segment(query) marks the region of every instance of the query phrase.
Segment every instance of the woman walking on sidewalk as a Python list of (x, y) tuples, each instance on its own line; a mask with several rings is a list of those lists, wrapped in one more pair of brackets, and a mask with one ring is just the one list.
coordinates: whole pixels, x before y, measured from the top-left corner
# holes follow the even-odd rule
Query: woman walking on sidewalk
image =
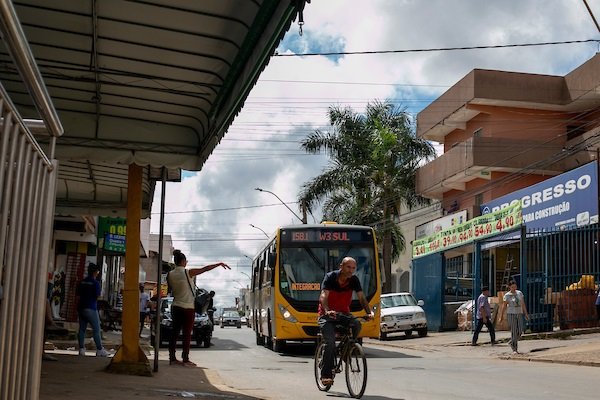
[(517, 289), (516, 281), (512, 280), (509, 283), (510, 290), (504, 295), (500, 313), (499, 321), (502, 321), (504, 309), (507, 306), (507, 317), (511, 333), (511, 337), (510, 344), (514, 354), (519, 354), (518, 349), (518, 341), (523, 333), (524, 331), (524, 327), (523, 314), (528, 321), (529, 317), (526, 307), (523, 293)]

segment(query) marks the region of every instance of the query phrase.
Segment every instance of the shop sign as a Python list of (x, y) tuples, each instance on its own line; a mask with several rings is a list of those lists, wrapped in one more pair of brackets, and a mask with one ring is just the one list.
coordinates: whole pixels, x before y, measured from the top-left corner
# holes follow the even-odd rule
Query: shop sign
[(467, 221), (467, 210), (462, 210), (455, 213), (434, 220), (420, 225), (415, 228), (415, 238), (420, 239), (438, 232), (458, 225), (463, 223)]
[(522, 224), (522, 216), (520, 203), (518, 202), (491, 213), (474, 218), (466, 222), (438, 232), (421, 239), (413, 240), (413, 259), (439, 252), (464, 245), (508, 231), (513, 230)]
[(518, 190), (482, 205), (481, 214), (488, 214), (520, 201), (522, 206), (523, 221), (527, 228), (545, 229), (554, 228), (559, 228), (563, 229), (593, 224), (598, 222), (598, 169), (597, 162), (595, 161), (526, 188)]
[(98, 222), (98, 247), (104, 250), (121, 253), (125, 253), (126, 227), (126, 219), (122, 218), (99, 217)]

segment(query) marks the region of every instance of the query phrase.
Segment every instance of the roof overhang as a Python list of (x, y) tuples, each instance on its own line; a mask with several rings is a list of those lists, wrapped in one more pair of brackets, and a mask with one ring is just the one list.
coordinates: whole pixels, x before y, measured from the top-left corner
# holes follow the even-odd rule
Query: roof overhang
[[(114, 210), (121, 203), (123, 178), (129, 164), (173, 169), (200, 170), (242, 107), (247, 96), (304, 1), (255, 0), (242, 2), (234, 0), (175, 2), (171, 0), (129, 1), (122, 0), (49, 2), (42, 0), (22, 0), (13, 2), (28, 43), (64, 129), (64, 134), (56, 139), (55, 156), (64, 172), (59, 176), (64, 196), (58, 198), (57, 207), (95, 214), (100, 210)], [(0, 46), (0, 80), (24, 119), (40, 119), (40, 115), (7, 49)], [(108, 171), (115, 176), (103, 184), (93, 183), (101, 171)], [(38, 131), (37, 138), (42, 146), (52, 147), (52, 138)], [(151, 179), (145, 185), (144, 194), (151, 195), (153, 183)], [(73, 196), (78, 190), (82, 196)]]

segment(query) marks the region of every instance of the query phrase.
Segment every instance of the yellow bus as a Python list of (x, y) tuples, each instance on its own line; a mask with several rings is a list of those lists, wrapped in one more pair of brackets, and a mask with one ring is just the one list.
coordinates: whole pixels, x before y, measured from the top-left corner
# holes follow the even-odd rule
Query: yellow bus
[[(324, 224), (286, 226), (278, 228), (274, 235), (258, 253), (252, 262), (251, 310), (252, 326), (255, 332), (257, 345), (263, 345), (279, 352), (283, 350), (287, 341), (295, 341), (316, 340), (319, 329), (317, 323), (317, 312), (322, 280), (327, 272), (337, 269), (342, 259), (348, 256), (353, 257), (357, 262), (356, 274), (360, 280), (363, 291), (371, 307), (375, 312), (376, 319), (363, 323), (361, 337), (379, 338), (381, 281), (377, 245), (374, 231), (372, 227), (323, 223)], [(354, 294), (350, 310), (357, 316), (365, 314)]]

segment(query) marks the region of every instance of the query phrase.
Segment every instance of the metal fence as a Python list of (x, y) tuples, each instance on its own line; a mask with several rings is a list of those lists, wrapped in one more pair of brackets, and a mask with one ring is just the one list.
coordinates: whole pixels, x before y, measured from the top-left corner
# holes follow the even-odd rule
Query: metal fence
[(20, 118), (4, 89), (0, 85), (0, 229), (0, 346), (0, 399), (38, 399), (39, 391), (45, 309), (47, 300), (46, 293), (48, 261), (54, 209), (57, 169), (57, 165), (46, 156)]
[(597, 326), (598, 322), (595, 307), (596, 294), (595, 287), (600, 278), (600, 227), (596, 224), (566, 231), (528, 231), (525, 250), (526, 260), (525, 266), (522, 266), (520, 275), (515, 276), (526, 295), (526, 300), (531, 317), (530, 328), (534, 331), (548, 331), (557, 325), (562, 329), (580, 328)]

